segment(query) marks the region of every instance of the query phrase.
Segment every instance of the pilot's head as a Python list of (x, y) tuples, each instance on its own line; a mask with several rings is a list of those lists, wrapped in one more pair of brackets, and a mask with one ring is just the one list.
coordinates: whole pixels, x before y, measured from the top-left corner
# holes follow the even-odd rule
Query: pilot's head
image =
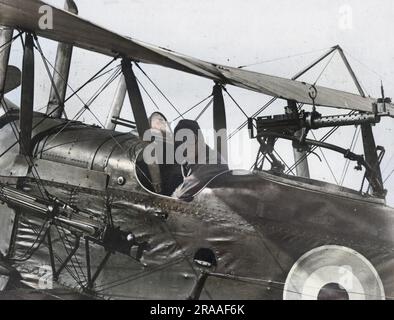
[(187, 119), (184, 119), (180, 120), (174, 130), (174, 135), (178, 134), (176, 133), (183, 129), (187, 129), (192, 131), (196, 137), (198, 137), (198, 133), (200, 129), (200, 127), (197, 121)]
[(188, 151), (188, 157), (192, 156), (191, 157), (197, 160), (199, 147), (205, 146), (205, 142), (203, 136), (202, 136), (200, 127), (197, 121), (186, 119), (182, 119), (184, 120), (180, 120), (174, 130), (175, 144), (176, 148), (182, 144), (186, 143)]

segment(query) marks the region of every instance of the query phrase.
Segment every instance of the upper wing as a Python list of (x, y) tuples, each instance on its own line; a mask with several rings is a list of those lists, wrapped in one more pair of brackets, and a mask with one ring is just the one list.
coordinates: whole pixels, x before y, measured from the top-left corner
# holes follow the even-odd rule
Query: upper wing
[[(98, 26), (71, 13), (52, 7), (53, 15), (53, 28), (45, 30), (39, 27), (39, 21), (43, 14), (41, 8), (47, 4), (37, 0), (0, 0), (0, 24), (35, 32), (36, 34), (53, 40), (72, 44), (79, 47), (111, 56), (121, 55), (140, 62), (155, 64), (208, 78), (213, 80), (284, 99), (294, 100), (300, 103), (311, 104), (312, 100), (309, 95), (311, 85), (306, 83), (216, 64), (189, 57), (124, 37)], [(350, 93), (318, 86), (316, 87), (318, 93), (315, 101), (316, 105), (356, 110), (360, 111), (373, 112), (372, 104), (376, 102), (376, 99), (366, 98)]]

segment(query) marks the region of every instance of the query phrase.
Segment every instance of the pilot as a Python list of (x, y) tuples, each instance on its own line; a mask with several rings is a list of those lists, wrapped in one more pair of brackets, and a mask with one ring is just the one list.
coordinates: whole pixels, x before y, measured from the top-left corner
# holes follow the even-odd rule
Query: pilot
[[(189, 132), (194, 137), (193, 141), (175, 141), (175, 150), (183, 144), (187, 144), (188, 148), (187, 151), (188, 155), (181, 165), (183, 177), (183, 183), (177, 187), (173, 195), (173, 196), (183, 200), (190, 201), (195, 194), (202, 189), (215, 177), (220, 174), (230, 170), (226, 162), (219, 153), (213, 150), (206, 144), (201, 132), (200, 126), (196, 121), (184, 119), (178, 123), (174, 131), (174, 136), (177, 140), (178, 134), (182, 130), (189, 130), (184, 132)], [(199, 157), (199, 153), (204, 152), (205, 150), (205, 157), (202, 153)]]

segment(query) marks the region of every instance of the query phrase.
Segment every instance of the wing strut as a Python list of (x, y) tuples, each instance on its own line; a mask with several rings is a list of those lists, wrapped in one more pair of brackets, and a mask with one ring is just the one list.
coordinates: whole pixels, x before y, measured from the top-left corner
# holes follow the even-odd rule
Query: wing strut
[(122, 71), (124, 75), (126, 84), (127, 90), (129, 97), (136, 124), (138, 133), (141, 139), (143, 138), (145, 131), (150, 128), (149, 123), (144, 104), (138, 84), (138, 83), (132, 68), (131, 60), (127, 58), (123, 58), (121, 63), (122, 67)]
[[(379, 158), (377, 153), (377, 149), (372, 129), (372, 125), (368, 123), (364, 124), (361, 124), (361, 128), (363, 143), (364, 151), (366, 162), (370, 165), (372, 169), (372, 173), (379, 182), (376, 186), (381, 186), (381, 189), (373, 190), (373, 193), (384, 197), (386, 193), (383, 186), (383, 181), (380, 167)], [(338, 46), (338, 51), (359, 92), (362, 97), (366, 96), (359, 81), (358, 80), (350, 64), (341, 47)]]
[[(139, 87), (138, 82), (133, 71), (132, 66), (131, 60), (127, 58), (123, 58), (121, 63), (122, 69), (123, 74), (125, 79), (127, 90), (135, 121), (138, 133), (142, 140), (146, 131), (150, 130), (150, 124), (147, 116), (145, 107)], [(151, 183), (156, 193), (161, 193), (161, 185), (160, 170), (158, 166), (154, 164), (148, 164), (149, 173), (151, 178)]]
[[(3, 96), (5, 92), (6, 78), (6, 73), (8, 66), (10, 52), (13, 33), (13, 29), (6, 27), (0, 26), (0, 108), (3, 107)], [(12, 239), (12, 231), (14, 227), (14, 223), (11, 221), (15, 221), (15, 210), (11, 209), (7, 204), (0, 204), (1, 217), (0, 218), (0, 223), (3, 227), (0, 236), (0, 251), (2, 255), (6, 256), (9, 252), (11, 247)]]
[[(300, 151), (294, 143), (293, 144), (293, 151), (295, 163), (299, 163), (296, 167), (296, 175), (302, 177), (306, 178), (310, 178), (309, 166), (308, 164), (307, 153), (304, 149)], [(293, 100), (288, 100), (288, 107), (286, 108), (286, 112), (295, 116), (296, 117), (298, 117), (299, 111), (298, 113), (297, 103)], [(302, 129), (297, 131), (294, 134), (295, 137), (300, 138), (303, 134)]]
[[(293, 151), (295, 163), (299, 163), (296, 167), (296, 174), (301, 177), (310, 178), (309, 166), (306, 151), (299, 151), (297, 148), (293, 147)], [(303, 69), (291, 78), (292, 80), (296, 80), (306, 73), (338, 49), (339, 46), (335, 46), (330, 48), (327, 52), (317, 59), (310, 64), (310, 65)], [(288, 113), (298, 115), (297, 103), (293, 100), (288, 100), (288, 110), (287, 108)], [(301, 130), (295, 133), (295, 137), (301, 137)]]
[(227, 164), (228, 159), (227, 140), (227, 128), (225, 106), (223, 96), (222, 87), (220, 83), (216, 83), (213, 89), (213, 122), (215, 138), (214, 144), (215, 150), (222, 156)]
[[(51, 89), (49, 100), (47, 108), (47, 114), (54, 118), (61, 118), (64, 111), (64, 106), (67, 88), (72, 55), (73, 51), (73, 45), (64, 43), (59, 43), (57, 51), (55, 66), (53, 73), (53, 80), (54, 84)], [(73, 0), (66, 0), (64, 10), (77, 15), (78, 11), (77, 7)]]
[(114, 118), (119, 118), (121, 113), (122, 108), (125, 100), (126, 95), (126, 91), (127, 89), (125, 79), (123, 75), (121, 75), (115, 94), (113, 102), (107, 119), (105, 124), (105, 128), (109, 130), (115, 130), (116, 126), (116, 123), (112, 123)]
[(23, 59), (22, 78), (21, 98), (20, 119), (20, 154), (28, 156), (31, 156), (31, 146), (32, 124), (33, 115), (34, 95), (34, 48), (33, 37), (30, 33), (26, 33), (25, 39)]
[(7, 71), (9, 60), (11, 45), (13, 33), (13, 29), (6, 27), (0, 26), (0, 101), (1, 99), (2, 101), (5, 88)]

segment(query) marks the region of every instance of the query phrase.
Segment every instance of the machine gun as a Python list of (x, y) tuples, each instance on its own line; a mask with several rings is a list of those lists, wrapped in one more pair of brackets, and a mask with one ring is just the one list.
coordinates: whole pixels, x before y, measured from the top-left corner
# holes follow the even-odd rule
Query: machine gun
[[(49, 221), (51, 225), (64, 228), (72, 233), (76, 239), (75, 245), (61, 266), (57, 269), (55, 265), (51, 236), (48, 228), (44, 236), (47, 238), (50, 254), (53, 273), (53, 278), (57, 279), (79, 247), (81, 237), (85, 239), (86, 258), (88, 273), (88, 281), (87, 288), (91, 289), (99, 274), (112, 254), (119, 253), (131, 256), (131, 251), (133, 247), (137, 247), (137, 253), (134, 258), (139, 262), (147, 246), (147, 242), (139, 242), (131, 231), (124, 231), (114, 225), (104, 217), (100, 218), (87, 211), (82, 210), (48, 194), (46, 199), (39, 197), (33, 196), (17, 189), (0, 183), (0, 199), (10, 207), (16, 209), (24, 209), (24, 211)], [(89, 243), (91, 242), (104, 247), (107, 253), (94, 275), (91, 275), (90, 256)]]
[[(275, 156), (273, 152), (275, 143), (277, 139), (283, 139), (292, 141), (293, 148), (297, 150), (311, 152), (311, 146), (325, 148), (343, 154), (346, 159), (357, 162), (356, 170), (361, 170), (363, 166), (366, 172), (365, 177), (369, 182), (376, 197), (384, 198), (387, 192), (372, 165), (361, 155), (354, 154), (351, 150), (345, 149), (338, 146), (321, 141), (307, 139), (307, 135), (310, 130), (328, 127), (336, 127), (353, 125), (374, 124), (379, 123), (381, 116), (386, 116), (386, 104), (392, 101), (388, 98), (380, 99), (374, 107), (375, 113), (357, 113), (353, 112), (343, 115), (323, 116), (314, 109), (312, 112), (299, 111), (279, 115), (251, 118), (248, 119), (248, 127), (251, 138), (256, 138), (260, 144), (259, 154), (261, 153), (271, 158), (272, 170), (280, 173), (284, 171), (284, 166)], [(378, 147), (381, 152), (379, 159), (383, 158), (384, 152), (384, 148)]]

